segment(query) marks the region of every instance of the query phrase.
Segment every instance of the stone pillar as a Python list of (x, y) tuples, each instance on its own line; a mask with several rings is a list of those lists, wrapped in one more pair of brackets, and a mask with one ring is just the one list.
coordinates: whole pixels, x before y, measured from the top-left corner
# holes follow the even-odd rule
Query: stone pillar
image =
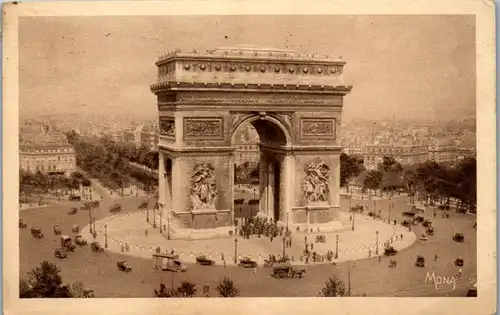
[(259, 206), (259, 214), (263, 216), (266, 216), (267, 199), (267, 187), (268, 169), (267, 154), (261, 150), (260, 154), (260, 158), (259, 181), (259, 201), (260, 199)]
[(285, 225), (287, 222), (287, 214), (288, 216), (289, 224), (293, 224), (292, 215), (291, 210), (294, 204), (294, 194), (295, 176), (294, 167), (295, 163), (294, 156), (290, 155), (283, 156), (280, 169), (281, 173), (280, 183), (281, 189), (280, 193), (281, 207), (281, 215), (282, 221)]
[(270, 217), (274, 220), (279, 219), (274, 217), (274, 207), (275, 189), (276, 189), (274, 181), (275, 181), (275, 177), (274, 170), (275, 166), (274, 161), (269, 163), (268, 162), (267, 175), (267, 188), (266, 209), (266, 217)]
[(158, 186), (159, 199), (158, 201), (160, 206), (159, 211), (163, 212), (163, 215), (165, 215), (166, 206), (165, 208), (166, 200), (166, 179), (165, 175), (166, 165), (165, 166), (166, 161), (165, 154), (161, 152), (159, 152), (159, 169), (158, 167), (159, 175), (159, 188)]

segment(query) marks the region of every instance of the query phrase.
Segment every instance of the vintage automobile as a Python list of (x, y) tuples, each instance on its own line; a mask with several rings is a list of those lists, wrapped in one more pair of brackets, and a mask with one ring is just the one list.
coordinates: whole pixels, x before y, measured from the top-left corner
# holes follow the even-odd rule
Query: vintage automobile
[(429, 227), (428, 229), (427, 227), (426, 234), (431, 235), (435, 234), (434, 233), (434, 229), (433, 227)]
[(324, 235), (316, 235), (316, 237), (315, 242), (318, 243), (325, 243), (326, 241), (326, 236)]
[(71, 201), (81, 201), (81, 196), (69, 196), (68, 200)]
[(38, 228), (32, 227), (31, 230), (31, 235), (35, 238), (40, 239), (44, 237), (43, 233), (42, 233), (40, 228)]
[(104, 250), (99, 243), (100, 242), (95, 241), (91, 243), (91, 247), (92, 251), (97, 252), (103, 252)]
[(466, 295), (466, 297), (477, 297), (477, 283), (474, 283), (474, 284), (468, 291)]
[(417, 256), (415, 264), (418, 267), (425, 267), (425, 258), (422, 256)]
[(67, 258), (67, 254), (65, 250), (62, 248), (58, 248), (60, 249), (56, 249), (54, 252), (55, 257), (59, 259), (63, 259)]
[(464, 261), (462, 257), (457, 257), (457, 259), (455, 261), (455, 265), (461, 267), (463, 267), (464, 263)]
[(126, 261), (119, 261), (118, 260), (117, 265), (118, 270), (125, 272), (129, 272), (132, 271), (132, 267), (129, 266)]
[(393, 246), (389, 246), (385, 248), (384, 253), (385, 256), (393, 256), (397, 254), (398, 252)]
[(306, 272), (305, 269), (294, 269), (291, 264), (287, 263), (285, 264), (279, 264), (273, 267), (273, 272), (272, 276), (279, 279), (282, 278), (292, 278), (296, 277), (301, 279), (302, 278), (304, 273)]
[(115, 204), (113, 205), (109, 208), (110, 213), (111, 212), (120, 212), (122, 208), (120, 204)]
[(355, 207), (351, 207), (351, 212), (355, 212), (360, 213), (364, 211), (364, 206), (362, 205), (356, 205)]
[(414, 218), (414, 221), (418, 223), (422, 223), (424, 221), (424, 217), (422, 216), (418, 216)]
[(403, 212), (402, 215), (408, 217), (413, 217), (417, 214), (415, 212), (409, 211), (405, 211), (407, 212)]
[(81, 234), (75, 236), (75, 244), (80, 246), (84, 246), (88, 244), (88, 243), (83, 237)]
[(73, 215), (77, 214), (78, 210), (78, 209), (77, 207), (73, 207), (68, 213), (69, 215)]
[(405, 227), (409, 227), (410, 225), (410, 221), (406, 220), (405, 220), (401, 222), (401, 225)]
[(419, 238), (421, 240), (426, 241), (428, 239), (427, 236), (428, 235), (422, 234), (421, 234)]
[(453, 236), (453, 240), (457, 242), (464, 242), (464, 235), (461, 233), (455, 233)]
[(140, 203), (138, 207), (138, 209), (147, 209), (148, 207), (148, 201), (144, 201)]
[(428, 228), (432, 226), (432, 222), (429, 220), (424, 220), (422, 223), (423, 226)]
[(74, 251), (76, 247), (72, 242), (72, 241), (71, 237), (62, 235), (64, 236), (61, 236), (61, 248), (67, 251)]
[(397, 266), (397, 262), (394, 260), (390, 260), (389, 268), (390, 267), (391, 268), (395, 268)]
[(62, 232), (61, 228), (57, 225), (54, 225), (53, 230), (54, 234), (56, 235), (60, 235)]
[(79, 233), (80, 230), (79, 225), (74, 225), (72, 229), (72, 232), (75, 233)]
[(246, 258), (240, 259), (238, 266), (245, 268), (253, 268), (257, 267), (257, 262), (256, 262), (252, 260), (248, 257), (244, 257)]
[(19, 228), (27, 228), (27, 224), (21, 219), (19, 219)]
[(196, 257), (196, 262), (201, 265), (206, 265), (210, 266), (215, 264), (215, 261), (207, 258), (207, 257), (203, 255), (199, 255), (201, 256)]

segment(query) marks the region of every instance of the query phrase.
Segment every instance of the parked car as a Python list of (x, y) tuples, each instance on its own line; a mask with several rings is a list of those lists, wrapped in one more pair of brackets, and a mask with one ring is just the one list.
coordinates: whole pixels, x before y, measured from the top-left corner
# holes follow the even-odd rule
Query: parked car
[(19, 219), (19, 228), (27, 228), (27, 224), (21, 219)]
[(196, 262), (200, 264), (201, 265), (214, 265), (215, 263), (215, 261), (207, 258), (206, 256), (202, 255), (201, 255), (196, 258)]
[(257, 262), (256, 262), (252, 260), (248, 257), (244, 257), (246, 258), (241, 259), (238, 265), (241, 267), (246, 268), (253, 268), (257, 267)]
[(61, 241), (60, 239), (61, 244), (61, 248), (67, 251), (71, 251), (72, 252), (74, 251), (76, 247), (72, 242), (72, 241), (71, 237), (62, 235), (64, 236), (61, 236)]
[(292, 278), (296, 277), (300, 279), (302, 278), (304, 273), (306, 272), (305, 269), (297, 269), (293, 268), (291, 264), (287, 263), (283, 264), (280, 264), (273, 267), (273, 272), (272, 276), (279, 279), (284, 278)]
[(110, 212), (120, 212), (122, 210), (122, 206), (119, 204), (116, 204), (112, 205), (109, 209)]
[(69, 196), (68, 200), (71, 201), (81, 201), (81, 196)]
[(65, 250), (61, 248), (60, 249), (56, 249), (54, 252), (55, 257), (59, 259), (63, 259), (67, 258), (67, 254)]
[(455, 261), (455, 265), (461, 267), (463, 267), (464, 263), (464, 261), (462, 257), (457, 257), (457, 259)]
[(426, 241), (428, 239), (426, 235), (425, 234), (421, 234), (419, 238), (421, 240)]
[(118, 261), (117, 263), (117, 267), (120, 271), (127, 272), (127, 273), (131, 271), (132, 271), (132, 267), (129, 266), (126, 261)]
[(36, 228), (34, 227), (32, 228), (31, 229), (31, 235), (35, 238), (40, 239), (44, 237), (44, 236), (40, 228)]
[(417, 258), (415, 264), (418, 267), (425, 267), (425, 258), (422, 256), (417, 256)]
[(74, 225), (72, 229), (72, 232), (75, 233), (79, 233), (80, 230), (79, 225)]
[(422, 223), (423, 226), (428, 228), (429, 227), (433, 226), (432, 225), (432, 222), (429, 220), (424, 220)]
[(73, 207), (68, 213), (70, 215), (74, 215), (78, 212), (78, 208), (77, 207)]
[(55, 235), (60, 235), (62, 232), (61, 228), (57, 225), (56, 224), (53, 228), (53, 231)]
[(100, 242), (95, 241), (91, 243), (91, 247), (92, 251), (97, 252), (103, 252), (104, 250), (105, 249), (101, 247), (99, 243)]
[(386, 247), (384, 251), (384, 255), (387, 256), (392, 256), (396, 255), (398, 251), (392, 246), (388, 246), (390, 247)]
[(88, 244), (88, 243), (83, 237), (81, 234), (75, 236), (75, 244), (80, 246), (84, 246)]
[(434, 233), (434, 229), (433, 227), (429, 227), (428, 229), (427, 227), (426, 233), (429, 235), (433, 235)]
[(453, 240), (457, 242), (464, 242), (464, 235), (461, 233), (455, 233), (453, 237)]

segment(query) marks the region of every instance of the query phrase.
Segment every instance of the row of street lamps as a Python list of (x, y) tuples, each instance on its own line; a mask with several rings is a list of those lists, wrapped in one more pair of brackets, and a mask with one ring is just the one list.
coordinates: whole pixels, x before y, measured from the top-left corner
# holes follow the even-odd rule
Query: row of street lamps
[[(169, 241), (171, 236), (170, 229), (170, 223), (171, 225), (170, 218), (170, 211), (168, 216), (167, 217), (167, 224), (166, 229), (163, 225), (163, 211), (159, 210), (159, 220), (160, 218), (159, 227), (160, 233), (162, 233), (166, 230), (167, 232), (167, 238)], [(156, 229), (156, 211), (157, 211), (156, 207), (154, 208), (153, 209), (153, 228)], [(146, 216), (146, 222), (148, 223), (150, 222), (149, 215), (149, 206), (146, 210), (147, 215)]]

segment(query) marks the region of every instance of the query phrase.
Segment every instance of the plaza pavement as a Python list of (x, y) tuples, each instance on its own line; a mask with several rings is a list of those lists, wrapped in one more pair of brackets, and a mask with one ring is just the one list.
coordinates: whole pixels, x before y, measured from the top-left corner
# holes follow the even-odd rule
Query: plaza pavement
[[(152, 254), (156, 252), (156, 248), (160, 246), (162, 254), (173, 250), (179, 255), (180, 259), (188, 263), (194, 263), (197, 255), (204, 255), (218, 264), (224, 264), (223, 259), (228, 264), (234, 264), (235, 250), (235, 237), (229, 237), (210, 239), (186, 240), (167, 240), (167, 231), (159, 232), (159, 224), (155, 230), (152, 226), (152, 211), (150, 211), (150, 222), (146, 223), (146, 211), (114, 215), (97, 221), (96, 226), (98, 233), (97, 239), (104, 247), (105, 241), (105, 225), (107, 225), (108, 251), (150, 259)], [(337, 250), (336, 243), (336, 236), (339, 235), (338, 247), (338, 259), (333, 260), (337, 262), (362, 259), (377, 256), (377, 238), (378, 240), (378, 255), (383, 255), (385, 242), (389, 242), (398, 250), (402, 250), (415, 242), (416, 238), (415, 234), (399, 224), (395, 225), (361, 215), (356, 215), (354, 232), (348, 214), (341, 212), (344, 229), (336, 233), (329, 232), (297, 233), (292, 232), (292, 246), (285, 249), (285, 253), (292, 258), (292, 264), (300, 265), (305, 263), (301, 255), (305, 247), (305, 240), (307, 236), (307, 243), (314, 246), (310, 251), (325, 255), (329, 249), (335, 254)], [(237, 261), (245, 256), (255, 260), (262, 266), (271, 253), (279, 257), (283, 252), (283, 245), (282, 236), (270, 241), (269, 237), (252, 235), (249, 240), (238, 237), (236, 252)], [(315, 235), (326, 235), (326, 243), (315, 243)], [(82, 230), (87, 233), (90, 227), (86, 226)], [(125, 251), (128, 243), (129, 252)], [(314, 264), (310, 260), (308, 264)], [(324, 263), (328, 263), (325, 259)]]

